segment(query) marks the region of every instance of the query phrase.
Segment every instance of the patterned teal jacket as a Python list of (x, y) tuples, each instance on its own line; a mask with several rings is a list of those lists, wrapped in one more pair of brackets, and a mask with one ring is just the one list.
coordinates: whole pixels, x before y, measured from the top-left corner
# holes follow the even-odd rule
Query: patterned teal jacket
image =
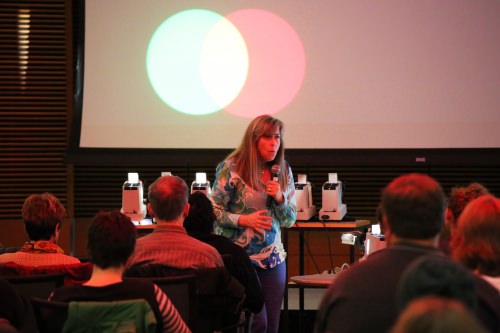
[(238, 226), (238, 219), (240, 215), (245, 215), (260, 210), (266, 209), (267, 196), (264, 192), (255, 190), (244, 182), (235, 170), (235, 164), (230, 160), (219, 163), (216, 170), (216, 177), (213, 187), (211, 197), (217, 219), (216, 233), (225, 236), (245, 249), (254, 265), (264, 268), (272, 268), (284, 261), (286, 256), (281, 239), (281, 227), (289, 228), (295, 223), (297, 213), (294, 181), (290, 166), (288, 166), (288, 178), (287, 187), (283, 191), (285, 200), (269, 209), (270, 216), (272, 216), (272, 225), (271, 230), (265, 230), (265, 238), (250, 228), (242, 228)]

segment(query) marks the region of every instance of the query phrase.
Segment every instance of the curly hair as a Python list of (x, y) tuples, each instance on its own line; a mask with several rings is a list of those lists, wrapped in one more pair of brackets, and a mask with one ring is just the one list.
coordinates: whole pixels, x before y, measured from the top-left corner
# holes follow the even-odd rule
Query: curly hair
[(474, 182), (465, 187), (453, 187), (448, 198), (448, 209), (452, 212), (454, 219), (455, 223), (469, 202), (481, 196), (489, 193), (488, 189), (479, 183)]

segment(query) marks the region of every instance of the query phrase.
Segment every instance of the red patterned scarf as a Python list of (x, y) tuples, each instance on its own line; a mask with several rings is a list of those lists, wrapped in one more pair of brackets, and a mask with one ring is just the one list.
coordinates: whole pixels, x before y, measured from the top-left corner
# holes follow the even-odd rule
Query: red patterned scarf
[(34, 253), (64, 253), (63, 249), (61, 248), (56, 244), (52, 242), (44, 240), (40, 240), (38, 241), (29, 241), (25, 242), (23, 246), (20, 250), (21, 252)]

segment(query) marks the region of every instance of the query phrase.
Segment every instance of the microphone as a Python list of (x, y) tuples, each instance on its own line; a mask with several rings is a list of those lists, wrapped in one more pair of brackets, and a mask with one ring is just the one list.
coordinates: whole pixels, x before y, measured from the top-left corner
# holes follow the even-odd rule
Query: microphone
[[(281, 167), (278, 165), (273, 165), (271, 169), (271, 179), (274, 181), (278, 181), (278, 177), (281, 171)], [(268, 196), (267, 198), (266, 205), (268, 208), (272, 207), (274, 201), (275, 201), (273, 197), (272, 196)]]

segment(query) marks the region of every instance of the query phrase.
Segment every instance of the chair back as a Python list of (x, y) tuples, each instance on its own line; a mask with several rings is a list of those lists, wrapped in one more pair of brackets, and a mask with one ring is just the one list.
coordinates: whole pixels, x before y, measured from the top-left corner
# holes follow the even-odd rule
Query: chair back
[[(191, 331), (200, 333), (217, 331), (224, 327), (238, 323), (243, 310), (241, 306), (245, 296), (245, 288), (234, 278), (229, 274), (225, 267), (198, 269), (178, 269), (159, 264), (154, 264), (146, 263), (133, 266), (125, 272), (125, 276), (132, 277), (152, 278), (163, 277), (174, 277), (180, 275), (195, 274), (197, 306), (197, 322), (196, 329)], [(165, 293), (170, 296), (168, 292)]]
[(165, 293), (174, 305), (184, 321), (188, 326), (192, 332), (196, 332), (197, 330), (196, 326), (198, 321), (198, 302), (196, 292), (196, 276), (193, 274), (188, 274), (184, 275), (147, 278), (158, 285), (161, 290)]
[(68, 317), (63, 328), (62, 333), (84, 333), (91, 332), (108, 333), (125, 332), (148, 333), (156, 333), (157, 325), (157, 321), (154, 312), (148, 302), (143, 299), (132, 299), (134, 300), (112, 301), (75, 301), (69, 302)]
[(15, 276), (24, 276), (39, 275), (63, 273), (65, 274), (64, 285), (77, 284), (81, 284), (90, 279), (91, 274), (94, 266), (90, 263), (83, 263), (67, 264), (55, 265), (33, 266), (28, 266), (22, 265), (12, 262), (8, 262), (6, 263), (0, 264), (0, 276), (6, 277)]
[(141, 299), (121, 301), (113, 301), (107, 302), (103, 301), (91, 302), (64, 302), (54, 301), (33, 297), (31, 301), (37, 323), (38, 333), (61, 333), (94, 332), (104, 333), (119, 332), (156, 333), (157, 323), (154, 312), (146, 301)]
[(20, 294), (24, 296), (28, 299), (32, 297), (36, 297), (43, 298), (47, 299), (50, 295), (53, 290), (64, 285), (65, 273), (57, 273), (53, 274), (45, 274), (25, 276), (8, 276), (4, 278), (18, 290)]
[(484, 327), (493, 332), (500, 332), (500, 295), (495, 287), (479, 276), (475, 276), (476, 283), (478, 292), (477, 295), (477, 305), (475, 311), (477, 316)]
[(238, 322), (242, 312), (242, 303), (245, 297), (245, 288), (234, 278), (229, 274), (225, 267), (200, 269), (196, 271), (196, 280), (199, 309), (198, 313), (199, 317), (199, 327), (204, 327), (198, 332), (206, 332), (219, 331), (226, 327)]
[(233, 267), (233, 256), (230, 254), (221, 254), (225, 268), (230, 272), (232, 271)]
[(35, 316), (39, 333), (61, 333), (68, 316), (68, 303), (55, 301), (50, 301), (41, 298), (33, 297), (31, 301)]

